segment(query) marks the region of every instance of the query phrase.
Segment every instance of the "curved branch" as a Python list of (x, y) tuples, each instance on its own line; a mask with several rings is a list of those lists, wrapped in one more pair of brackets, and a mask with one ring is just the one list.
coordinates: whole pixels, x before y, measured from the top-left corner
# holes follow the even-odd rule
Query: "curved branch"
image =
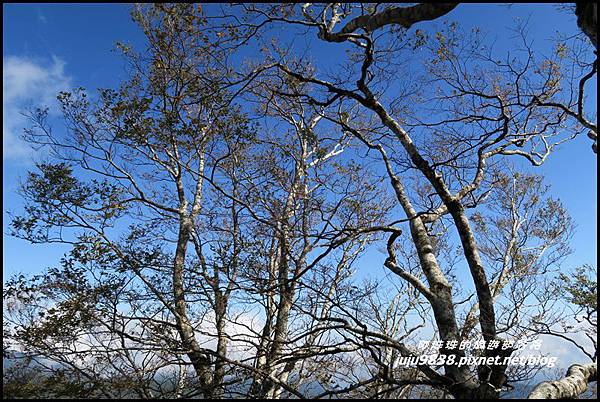
[(560, 380), (556, 381), (543, 382), (537, 385), (529, 395), (527, 399), (556, 399), (575, 398), (579, 395), (587, 390), (589, 381), (597, 381), (597, 363), (591, 363), (586, 365), (573, 364), (567, 371), (566, 377)]
[(355, 18), (348, 22), (339, 32), (335, 33), (325, 32), (323, 39), (334, 42), (342, 42), (348, 39), (350, 34), (360, 29), (368, 32), (372, 32), (387, 25), (397, 24), (407, 29), (416, 23), (435, 19), (445, 15), (454, 9), (459, 3), (424, 3), (409, 7), (390, 7), (379, 13), (368, 15), (363, 15)]

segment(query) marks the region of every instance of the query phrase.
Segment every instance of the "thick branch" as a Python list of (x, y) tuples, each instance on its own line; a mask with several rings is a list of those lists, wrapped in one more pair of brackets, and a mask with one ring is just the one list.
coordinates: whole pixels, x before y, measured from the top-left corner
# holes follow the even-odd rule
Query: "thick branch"
[(597, 366), (595, 362), (585, 365), (574, 364), (568, 369), (566, 377), (557, 381), (543, 382), (537, 385), (529, 395), (528, 399), (567, 399), (575, 398), (579, 395), (587, 390), (589, 381), (597, 381)]
[(576, 2), (576, 8), (575, 13), (577, 17), (577, 24), (582, 31), (586, 34), (592, 43), (597, 49), (597, 2)]
[(363, 15), (355, 18), (350, 21), (337, 33), (325, 33), (322, 39), (335, 42), (341, 42), (347, 40), (350, 34), (360, 29), (370, 32), (391, 24), (397, 24), (407, 29), (416, 23), (436, 19), (448, 13), (456, 7), (459, 3), (424, 3), (409, 7), (390, 7), (379, 13), (368, 15)]

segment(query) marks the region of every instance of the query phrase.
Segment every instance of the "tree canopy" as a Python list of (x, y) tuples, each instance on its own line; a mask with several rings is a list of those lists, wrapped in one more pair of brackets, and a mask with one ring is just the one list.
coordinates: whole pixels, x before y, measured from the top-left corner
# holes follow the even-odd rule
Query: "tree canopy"
[[(61, 243), (71, 246), (58, 265), (34, 276), (14, 275), (4, 286), (4, 354), (22, 362), (5, 374), (5, 397), (42, 392), (52, 397), (163, 398), (411, 398), (446, 397), (482, 399), (499, 398), (516, 385), (535, 378), (545, 363), (513, 364), (510, 359), (524, 355), (520, 341), (548, 335), (576, 345), (591, 360), (570, 368), (566, 379), (553, 385), (562, 397), (579, 395), (596, 376), (596, 283), (589, 264), (572, 271), (563, 265), (575, 225), (567, 210), (536, 171), (564, 143), (580, 135), (596, 136), (596, 117), (588, 109), (586, 95), (596, 76), (596, 55), (588, 38), (590, 22), (582, 16), (582, 35), (558, 39), (550, 56), (531, 45), (525, 24), (515, 24), (509, 51), (498, 51), (484, 32), (441, 19), (460, 6), (455, 3), (401, 5), (343, 3), (197, 5), (168, 3), (135, 5), (131, 15), (148, 40), (145, 50), (118, 43), (129, 73), (118, 88), (105, 88), (93, 93), (83, 88), (57, 94), (66, 131), (54, 128), (43, 105), (32, 111), (24, 139), (46, 152), (19, 188), (25, 207), (11, 218), (11, 235), (39, 244)], [(287, 30), (316, 40), (340, 59), (326, 67), (306, 46), (284, 47), (276, 36)], [(531, 395), (554, 397), (543, 383)], [(438, 345), (429, 351), (424, 340)]]

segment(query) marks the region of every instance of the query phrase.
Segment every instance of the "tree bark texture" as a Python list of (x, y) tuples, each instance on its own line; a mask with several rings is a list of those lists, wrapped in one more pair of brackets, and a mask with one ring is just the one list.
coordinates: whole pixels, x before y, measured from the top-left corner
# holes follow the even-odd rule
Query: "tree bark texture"
[(591, 363), (586, 365), (573, 364), (568, 370), (566, 375), (563, 379), (556, 381), (543, 382), (537, 385), (529, 395), (527, 399), (572, 399), (576, 397), (587, 390), (589, 382), (597, 380), (597, 367), (596, 363)]

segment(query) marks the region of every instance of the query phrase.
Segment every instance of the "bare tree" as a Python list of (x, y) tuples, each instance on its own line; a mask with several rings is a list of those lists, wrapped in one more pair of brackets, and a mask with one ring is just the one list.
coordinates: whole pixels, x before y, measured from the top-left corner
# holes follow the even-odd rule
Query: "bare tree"
[[(491, 48), (486, 47), (477, 32), (463, 35), (454, 23), (431, 39), (417, 29), (414, 41), (378, 34), (379, 24), (354, 27), (357, 20), (363, 21), (378, 15), (376, 7), (356, 7), (328, 4), (323, 6), (306, 5), (295, 11), (291, 8), (257, 7), (247, 8), (257, 27), (276, 22), (310, 28), (324, 42), (350, 42), (350, 59), (342, 73), (327, 79), (320, 76), (318, 69), (283, 57), (277, 66), (283, 73), (319, 89), (303, 94), (283, 94), (303, 97), (316, 107), (328, 107), (323, 112), (324, 117), (338, 125), (379, 156), (398, 201), (409, 223), (410, 231), (428, 284), (402, 270), (395, 260), (393, 244), (398, 235), (393, 233), (388, 244), (389, 256), (386, 266), (416, 287), (431, 304), (441, 339), (447, 341), (460, 339), (451, 286), (435, 255), (429, 225), (448, 213), (460, 238), (465, 260), (468, 264), (476, 291), (481, 331), (486, 342), (498, 342), (499, 348), (486, 352), (487, 357), (508, 356), (512, 352), (499, 337), (493, 294), (466, 208), (477, 203), (477, 193), (485, 182), (488, 161), (500, 155), (519, 155), (536, 165), (542, 164), (556, 146), (568, 139), (563, 133), (571, 131), (573, 138), (581, 129), (568, 123), (569, 111), (559, 108), (552, 114), (541, 111), (541, 99), (553, 99), (566, 96), (559, 83), (569, 78), (552, 60), (537, 61), (524, 37), (523, 58), (498, 61)], [(454, 385), (449, 388), (455, 396), (495, 395), (506, 379), (503, 367), (480, 367), (475, 380), (466, 371), (447, 364), (444, 371)], [(397, 169), (412, 169), (420, 174), (435, 196), (432, 208), (422, 211), (416, 209)], [(403, 68), (421, 79), (416, 86), (400, 87), (401, 94), (390, 98), (385, 87), (399, 89), (389, 81), (399, 75)], [(425, 61), (425, 73), (420, 75), (405, 64), (392, 61), (408, 59), (421, 46), (429, 50), (432, 57)], [(428, 114), (424, 119), (421, 110), (426, 110)], [(419, 141), (413, 136), (419, 131)], [(338, 25), (345, 27), (337, 33)]]
[[(584, 107), (585, 91), (597, 73), (584, 48), (561, 42), (552, 55), (542, 56), (532, 48), (523, 25), (515, 27), (513, 54), (500, 55), (479, 30), (465, 31), (457, 23), (423, 24), (452, 12), (456, 3), (422, 4), (405, 7), (377, 4), (223, 5), (210, 10), (189, 4), (139, 5), (132, 14), (149, 41), (144, 53), (120, 43), (131, 75), (117, 90), (102, 89), (97, 97), (81, 89), (59, 94), (67, 133), (53, 130), (43, 109), (33, 110), (26, 140), (50, 152), (21, 185), (24, 213), (12, 217), (13, 234), (34, 243), (70, 245), (71, 249), (57, 266), (33, 277), (15, 276), (5, 287), (5, 348), (32, 362), (58, 384), (53, 396), (70, 386), (78, 396), (155, 398), (170, 397), (328, 398), (346, 396), (377, 398), (424, 396), (497, 399), (504, 386), (531, 377), (539, 367), (515, 369), (505, 364), (455, 364), (470, 356), (501, 360), (514, 354), (513, 338), (543, 334), (561, 335), (556, 326), (561, 304), (547, 279), (566, 257), (573, 224), (560, 202), (549, 197), (540, 177), (515, 171), (506, 161), (513, 157), (539, 167), (560, 145), (585, 131), (598, 131)], [(332, 70), (270, 36), (269, 29), (282, 27), (303, 34), (325, 46), (346, 51)], [(587, 333), (595, 335), (596, 315), (587, 297), (596, 283), (563, 279), (577, 318), (585, 320)], [(379, 245), (384, 257), (368, 281), (355, 281), (354, 269), (370, 270), (360, 257)], [(573, 392), (595, 377), (595, 365), (572, 367), (565, 382), (577, 382)], [(442, 362), (418, 360), (428, 351), (416, 343), (425, 339), (441, 343)], [(473, 352), (452, 346), (477, 336), (492, 346)], [(260, 50), (247, 60), (243, 50), (249, 45)]]

